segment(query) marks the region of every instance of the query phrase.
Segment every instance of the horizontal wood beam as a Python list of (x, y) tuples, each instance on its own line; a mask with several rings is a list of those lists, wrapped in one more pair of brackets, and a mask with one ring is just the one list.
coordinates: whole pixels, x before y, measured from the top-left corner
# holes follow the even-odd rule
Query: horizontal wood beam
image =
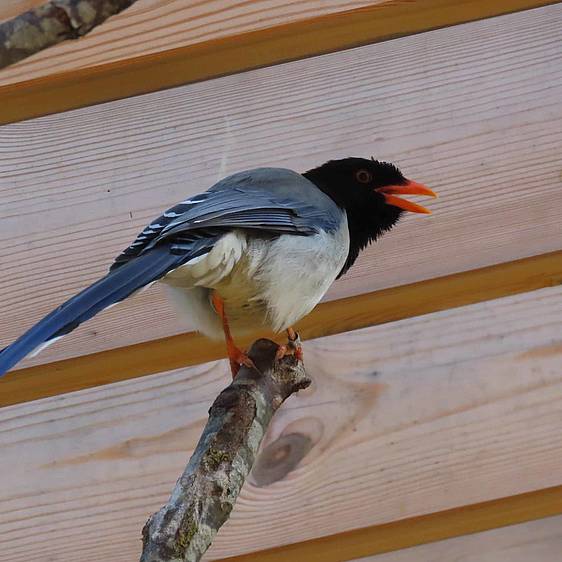
[[(329, 302), (320, 305), (297, 326), (303, 339), (316, 338), (484, 301), (562, 284), (562, 251), (559, 251), (518, 260)], [(17, 370), (0, 379), (0, 407), (6, 406), (188, 366), (224, 357), (223, 345), (193, 332), (70, 359)], [(241, 343), (248, 344), (252, 337)]]
[(410, 548), (362, 558), (356, 562), (425, 562), (448, 561), (452, 559), (459, 561), (485, 560), (491, 562), (552, 562), (558, 558), (562, 548), (562, 516), (558, 515), (508, 526), (470, 534), (421, 545)]
[(404, 519), (386, 524), (356, 530), (264, 551), (223, 559), (224, 562), (283, 562), (287, 560), (294, 562), (343, 562), (423, 544), (557, 515), (562, 514), (562, 485), (550, 488), (452, 509), (418, 517)]
[(499, 0), (493, 3), (486, 0), (425, 0), (421, 2), (391, 2), (278, 26), (115, 62), (21, 82), (0, 87), (0, 124), (8, 123), (164, 89), (184, 84), (353, 47), (443, 27), (556, 3), (551, 0)]
[[(362, 254), (352, 269), (332, 287), (325, 300), (332, 300), (560, 250), (562, 237), (559, 150), (562, 140), (562, 66), (556, 64), (562, 39), (562, 3), (345, 51), (186, 86), (0, 127), (0, 302), (0, 348), (10, 343), (40, 318), (103, 275), (116, 254), (166, 208), (200, 192), (230, 173), (260, 166), (280, 166), (303, 171), (335, 157), (371, 155), (398, 164), (405, 174), (434, 188), (441, 196), (431, 203), (432, 217), (410, 216)], [(157, 286), (98, 316), (60, 342), (17, 366), (23, 368), (177, 335), (196, 329), (190, 319), (177, 316), (162, 287)]]
[[(306, 342), (306, 369), (314, 381), (310, 389), (296, 395), (277, 412), (256, 465), (228, 522), (217, 536), (207, 559), (217, 560), (349, 532), (554, 487), (561, 486), (562, 449), (558, 444), (562, 425), (562, 286), (558, 286)], [(201, 434), (209, 406), (229, 381), (228, 365), (205, 364), (0, 409), (0, 471), (4, 476), (0, 492), (0, 562), (40, 562), (55, 556), (60, 562), (105, 560), (118, 551), (122, 560), (139, 560), (139, 532), (148, 515), (163, 505)], [(527, 517), (548, 514), (531, 512), (540, 500), (532, 497), (523, 509)], [(476, 522), (490, 515), (476, 515)]]

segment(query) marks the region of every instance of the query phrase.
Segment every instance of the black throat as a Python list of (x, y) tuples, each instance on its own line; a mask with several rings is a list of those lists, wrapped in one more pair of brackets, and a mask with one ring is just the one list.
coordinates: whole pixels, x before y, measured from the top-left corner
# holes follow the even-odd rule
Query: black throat
[(357, 260), (359, 253), (397, 223), (402, 213), (401, 209), (385, 204), (383, 196), (363, 187), (358, 188), (352, 185), (346, 185), (345, 178), (339, 178), (335, 175), (327, 176), (323, 168), (316, 168), (302, 174), (332, 199), (340, 208), (346, 212), (350, 239), (350, 244), (347, 258), (338, 278), (345, 274)]

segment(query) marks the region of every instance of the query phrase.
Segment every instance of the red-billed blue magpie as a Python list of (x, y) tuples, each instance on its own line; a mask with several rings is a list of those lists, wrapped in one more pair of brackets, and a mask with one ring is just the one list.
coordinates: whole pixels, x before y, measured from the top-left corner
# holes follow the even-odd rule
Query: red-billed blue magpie
[(395, 225), (404, 211), (430, 213), (425, 207), (398, 197), (405, 194), (437, 196), (429, 188), (405, 178), (396, 166), (388, 163), (359, 157), (331, 161), (301, 174), (283, 168), (260, 168), (237, 173), (218, 182), (207, 191), (185, 200), (166, 211), (145, 228), (115, 260), (107, 275), (57, 308), (0, 353), (0, 375), (26, 356), (43, 348), (103, 310), (156, 281), (165, 283), (177, 308), (188, 315), (199, 331), (210, 337), (225, 337), (233, 376), (242, 364), (251, 364), (246, 355), (234, 345), (233, 335), (256, 331), (259, 327), (288, 332), (290, 345), (281, 347), (281, 354), (291, 351), (301, 357), (301, 349), (292, 326), (315, 307), (333, 282), (350, 268), (365, 247)]

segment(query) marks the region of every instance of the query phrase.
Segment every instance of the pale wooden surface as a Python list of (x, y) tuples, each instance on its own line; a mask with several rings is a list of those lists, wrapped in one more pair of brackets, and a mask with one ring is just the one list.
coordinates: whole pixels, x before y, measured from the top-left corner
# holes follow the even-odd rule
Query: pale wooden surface
[(419, 546), (390, 553), (360, 559), (355, 562), (560, 562), (562, 550), (562, 517), (558, 516), (508, 527), (447, 540), (431, 544)]
[[(261, 462), (243, 493), (233, 516), (218, 537), (212, 553), (215, 558), (255, 550), (561, 484), (559, 435), (562, 429), (562, 290), (561, 286), (314, 341), (305, 345), (307, 368), (316, 381), (312, 388), (288, 402), (274, 421)], [(92, 561), (110, 557), (116, 562), (133, 561), (139, 548), (139, 530), (148, 513), (157, 508), (169, 492), (202, 428), (208, 405), (228, 380), (226, 365), (209, 364), (7, 408), (0, 410), (0, 561), (13, 562), (53, 559)]]
[(395, 551), (430, 543), (514, 525), (561, 515), (562, 511), (562, 484), (505, 497), (498, 498), (414, 517), (403, 518), (392, 522), (374, 525), (259, 551), (221, 559), (221, 562), (293, 562), (343, 562)]
[[(10, 123), (165, 89), (313, 56), (450, 26), (557, 3), (557, 0), (497, 0), (492, 3), (487, 0), (429, 0), (404, 2), (390, 0), (381, 4), (376, 3), (345, 11), (337, 11), (293, 21), (238, 34), (223, 36), (153, 53), (60, 72), (37, 78), (0, 86), (0, 123)], [(102, 47), (109, 50), (113, 44), (109, 42)]]
[[(279, 0), (255, 0), (251, 1), (231, 0), (139, 0), (131, 8), (108, 21), (78, 42), (69, 42), (38, 54), (0, 73), (0, 86), (19, 82), (56, 73), (65, 72), (153, 53), (201, 42), (316, 17), (376, 4), (382, 4), (385, 0), (301, 0), (294, 2)], [(3, 0), (0, 10), (0, 20), (8, 19), (44, 2), (45, 0)]]
[(0, 21), (12, 18), (30, 9), (38, 6), (45, 3), (43, 0), (3, 0), (2, 4), (0, 8)]
[[(304, 341), (454, 308), (562, 284), (562, 251), (558, 251), (401, 286), (322, 303), (295, 326)], [(96, 353), (15, 370), (7, 376), (0, 378), (0, 407), (11, 405), (134, 378), (204, 363), (225, 357), (225, 342), (209, 340), (195, 331)], [(258, 337), (270, 336), (282, 341), (283, 335), (257, 333), (252, 338), (236, 340), (242, 349)]]
[[(329, 298), (352, 295), (559, 249), (562, 241), (561, 205), (562, 71), (560, 56), (562, 6), (557, 5), (234, 76), (16, 124), (0, 127), (0, 262), (0, 298), (4, 304), (0, 322), (0, 345), (6, 344), (59, 303), (100, 276), (113, 258), (149, 220), (167, 207), (230, 172), (258, 165), (279, 165), (301, 170), (330, 158), (352, 154), (383, 157), (398, 163), (407, 175), (433, 186), (442, 198), (432, 203), (433, 217), (410, 216), (365, 255), (353, 271), (330, 292)], [(190, 327), (179, 323), (156, 287), (96, 318), (34, 360), (49, 361), (179, 333)]]

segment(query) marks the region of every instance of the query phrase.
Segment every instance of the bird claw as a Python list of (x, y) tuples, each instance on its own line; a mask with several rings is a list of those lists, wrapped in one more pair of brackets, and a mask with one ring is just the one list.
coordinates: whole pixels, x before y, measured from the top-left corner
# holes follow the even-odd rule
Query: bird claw
[(288, 332), (288, 341), (286, 345), (280, 345), (276, 353), (276, 360), (278, 361), (287, 356), (293, 356), (299, 361), (303, 361), (303, 351), (300, 336), (298, 333), (291, 329)]
[(283, 345), (279, 345), (276, 353), (275, 360), (279, 361), (289, 354), (288, 351), (288, 347), (289, 346), (281, 344)]
[(247, 368), (259, 371), (252, 359), (245, 353), (238, 348), (234, 348), (229, 351), (229, 359), (231, 370), (233, 380), (234, 379), (242, 366), (246, 366)]
[(288, 330), (288, 347), (293, 350), (293, 352), (298, 361), (303, 361), (303, 351), (301, 339), (300, 334), (292, 329)]
[(300, 346), (302, 342), (301, 341), (300, 334), (294, 330), (292, 329), (288, 329), (290, 330), (287, 330), (288, 337), (288, 341), (289, 345), (291, 345)]

